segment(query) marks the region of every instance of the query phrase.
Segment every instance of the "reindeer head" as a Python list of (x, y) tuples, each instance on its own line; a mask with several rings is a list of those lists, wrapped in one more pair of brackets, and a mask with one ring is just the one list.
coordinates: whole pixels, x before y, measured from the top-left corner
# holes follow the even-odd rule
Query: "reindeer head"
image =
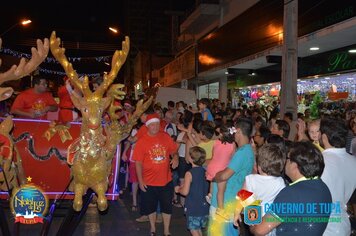
[[(21, 78), (29, 74), (35, 70), (44, 60), (47, 56), (49, 49), (49, 43), (48, 39), (44, 39), (44, 42), (38, 39), (37, 42), (37, 48), (31, 48), (32, 55), (30, 60), (28, 62), (25, 58), (21, 58), (19, 65), (14, 65), (7, 71), (3, 73), (0, 73), (0, 85), (7, 81), (16, 80)], [(13, 90), (10, 86), (5, 88), (0, 88), (0, 101), (4, 100), (8, 98), (13, 94)], [(1, 47), (2, 41), (0, 37), (0, 49)], [(1, 59), (0, 64), (1, 66)]]
[[(122, 50), (116, 50), (113, 56), (110, 73), (104, 75), (104, 82), (99, 86), (95, 92), (92, 92), (89, 87), (88, 77), (86, 75), (82, 83), (79, 79), (78, 75), (69, 62), (65, 55), (65, 49), (60, 47), (60, 38), (56, 38), (56, 33), (52, 32), (50, 40), (50, 48), (53, 55), (59, 62), (62, 66), (71, 82), (78, 90), (82, 92), (83, 97), (73, 93), (71, 97), (74, 105), (82, 112), (83, 123), (85, 123), (89, 129), (96, 129), (101, 126), (101, 118), (104, 110), (109, 106), (112, 101), (113, 97), (111, 96), (104, 97), (105, 94), (109, 87), (113, 82), (122, 65), (124, 64), (129, 51), (129, 38), (125, 36), (125, 41), (122, 42)], [(124, 95), (123, 90), (120, 94)]]

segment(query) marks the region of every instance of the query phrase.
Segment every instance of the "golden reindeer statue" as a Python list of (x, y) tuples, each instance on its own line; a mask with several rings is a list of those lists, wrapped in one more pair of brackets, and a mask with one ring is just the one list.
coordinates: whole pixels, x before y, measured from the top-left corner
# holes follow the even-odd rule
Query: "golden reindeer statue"
[[(32, 55), (30, 60), (28, 62), (25, 58), (21, 58), (19, 65), (14, 65), (7, 71), (3, 73), (0, 73), (0, 85), (7, 81), (16, 80), (28, 75), (32, 72), (37, 69), (37, 68), (44, 60), (47, 57), (49, 49), (49, 43), (48, 39), (44, 39), (44, 42), (38, 39), (37, 42), (37, 49), (33, 47), (31, 49)], [(13, 90), (10, 86), (6, 88), (0, 88), (0, 101), (4, 100), (8, 98), (13, 94)], [(1, 49), (2, 41), (0, 37), (0, 47)], [(1, 65), (1, 59), (0, 61), (0, 67)]]
[[(121, 125), (118, 121), (115, 111), (122, 107), (114, 105), (114, 99), (122, 99), (125, 94), (121, 89), (125, 86), (120, 84), (111, 85), (125, 61), (129, 51), (129, 39), (127, 36), (122, 43), (122, 50), (115, 52), (112, 59), (111, 70), (108, 74), (104, 74), (104, 81), (96, 91), (92, 92), (89, 87), (88, 77), (86, 75), (82, 83), (79, 79), (78, 75), (69, 62), (65, 55), (65, 49), (60, 47), (60, 40), (53, 31), (50, 40), (50, 48), (52, 53), (62, 66), (71, 82), (84, 96), (81, 96), (72, 92), (71, 96), (73, 103), (82, 113), (82, 124), (80, 136), (77, 140), (72, 143), (68, 149), (68, 154), (73, 153), (74, 157), (71, 172), (73, 176), (73, 183), (75, 195), (73, 205), (74, 210), (79, 211), (82, 209), (82, 197), (90, 187), (97, 195), (97, 204), (100, 211), (106, 210), (108, 205), (105, 194), (108, 187), (108, 178), (110, 174), (112, 160), (116, 151), (117, 144), (127, 137), (134, 124), (140, 116), (148, 107), (152, 101), (152, 98), (143, 103), (142, 99), (136, 106), (136, 110), (126, 125)], [(106, 125), (104, 132), (101, 122), (103, 113), (107, 108), (111, 120), (110, 124)]]
[[(0, 165), (3, 171), (0, 174), (0, 190), (7, 190), (12, 189), (20, 185), (25, 183), (25, 179), (20, 156), (15, 144), (10, 134), (13, 127), (13, 122), (10, 116), (0, 123)], [(25, 58), (21, 58), (19, 65), (14, 65), (8, 70), (6, 72), (0, 73), (0, 85), (5, 82), (19, 79), (33, 72), (44, 60), (47, 57), (49, 49), (49, 40), (45, 38), (43, 42), (38, 39), (37, 42), (37, 48), (31, 48), (32, 55), (30, 60), (28, 62)], [(0, 87), (0, 102), (10, 97), (14, 90), (10, 87), (4, 88)], [(0, 49), (2, 42), (0, 38)], [(6, 176), (7, 184), (5, 178)], [(0, 64), (1, 66), (1, 59)]]

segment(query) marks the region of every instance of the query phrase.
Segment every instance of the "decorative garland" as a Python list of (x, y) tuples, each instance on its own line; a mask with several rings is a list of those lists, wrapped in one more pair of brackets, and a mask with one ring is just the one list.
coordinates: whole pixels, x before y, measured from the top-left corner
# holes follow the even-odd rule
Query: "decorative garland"
[(46, 155), (37, 155), (34, 148), (34, 140), (32, 136), (31, 136), (29, 132), (24, 132), (26, 133), (22, 133), (18, 138), (14, 139), (14, 142), (17, 143), (25, 139), (27, 139), (28, 143), (28, 149), (32, 157), (36, 160), (40, 161), (44, 161), (48, 160), (51, 156), (51, 155), (55, 155), (60, 161), (66, 161), (66, 157), (62, 156), (58, 149), (52, 146)]
[[(39, 71), (43, 73), (50, 74), (52, 74), (64, 76), (66, 75), (66, 73), (62, 71), (56, 71), (40, 68), (39, 67)], [(78, 73), (78, 76), (84, 76), (86, 75), (90, 77), (95, 77), (100, 76), (100, 73), (94, 73), (88, 74), (82, 73)]]
[[(111, 55), (109, 56), (89, 57), (68, 57), (68, 60), (71, 62), (87, 62), (91, 61), (102, 62), (110, 62), (110, 61), (112, 57)], [(0, 51), (2, 53), (14, 56), (18, 58), (22, 58), (23, 57), (29, 59), (31, 58), (31, 54), (24, 53), (16, 51), (6, 48), (1, 48)], [(55, 58), (51, 57), (47, 57), (44, 61), (46, 63), (50, 63), (59, 64), (59, 63)]]

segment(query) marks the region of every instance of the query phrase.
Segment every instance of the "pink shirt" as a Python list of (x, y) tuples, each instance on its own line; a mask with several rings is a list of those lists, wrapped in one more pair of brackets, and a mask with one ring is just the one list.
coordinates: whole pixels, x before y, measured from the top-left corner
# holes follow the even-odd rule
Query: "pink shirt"
[(211, 181), (215, 176), (217, 172), (224, 170), (228, 165), (234, 152), (235, 152), (235, 145), (233, 144), (227, 143), (223, 144), (220, 140), (216, 140), (214, 144), (213, 149), (212, 159), (209, 164), (208, 164), (206, 173), (207, 179)]

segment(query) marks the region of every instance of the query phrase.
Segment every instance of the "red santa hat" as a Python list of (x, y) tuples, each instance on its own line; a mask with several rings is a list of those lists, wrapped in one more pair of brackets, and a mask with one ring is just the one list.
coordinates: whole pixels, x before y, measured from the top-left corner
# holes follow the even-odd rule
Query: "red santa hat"
[(159, 115), (156, 113), (152, 113), (154, 114), (148, 114), (146, 120), (145, 125), (147, 126), (152, 123), (156, 122), (160, 122)]
[(244, 207), (251, 205), (258, 205), (260, 204), (260, 200), (256, 200), (255, 195), (253, 193), (243, 189), (238, 192), (236, 197), (239, 202), (240, 200), (241, 205)]

